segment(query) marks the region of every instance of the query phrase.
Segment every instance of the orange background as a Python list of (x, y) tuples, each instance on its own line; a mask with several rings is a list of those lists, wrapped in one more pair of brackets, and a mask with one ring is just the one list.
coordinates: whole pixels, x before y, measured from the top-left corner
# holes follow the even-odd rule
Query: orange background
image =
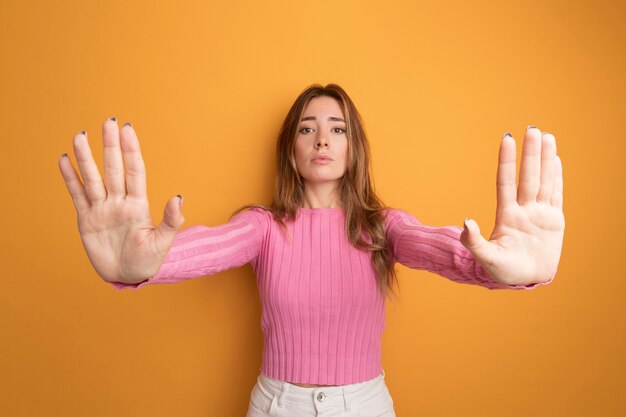
[(559, 273), (551, 285), (531, 291), (491, 291), (400, 266), (401, 302), (387, 304), (387, 324), (383, 342), (383, 364), (398, 416), (616, 416), (625, 414), (626, 364), (623, 255), (625, 154), (625, 6), (619, 1), (522, 1), (424, 2), (412, 1), (220, 2), (188, 1), (175, 3), (106, 1), (22, 2), (3, 0), (0, 4), (0, 72), (3, 161), (1, 165), (3, 239), (1, 243), (0, 323), (4, 339), (0, 345), (0, 415), (14, 416), (243, 416), (260, 367), (262, 344), (258, 295), (250, 265), (174, 285), (149, 286), (137, 291), (115, 291), (95, 274), (83, 249), (76, 226), (76, 213), (59, 171), (58, 158), (66, 151), (74, 164), (73, 134), (86, 128), (94, 156), (102, 172), (101, 124), (111, 115), (135, 125), (148, 171), (148, 192), (155, 221), (160, 222), (166, 200), (181, 192), (185, 199), (185, 225), (225, 223), (233, 209), (250, 202), (270, 203), (273, 182), (275, 138), (283, 118), (298, 93), (311, 83), (337, 82), (349, 92), (364, 118), (371, 143), (375, 187), (386, 203), (404, 209), (430, 225), (460, 225), (467, 215), (477, 220), (485, 237), (489, 237), (495, 216), (495, 177), (500, 135), (510, 130), (517, 139), (519, 161), (524, 128), (530, 123), (554, 134), (564, 167), (566, 232)]

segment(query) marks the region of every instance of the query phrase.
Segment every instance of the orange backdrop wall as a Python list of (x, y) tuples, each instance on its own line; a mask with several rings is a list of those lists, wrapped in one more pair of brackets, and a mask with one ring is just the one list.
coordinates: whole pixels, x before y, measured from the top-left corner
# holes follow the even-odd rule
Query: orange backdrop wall
[(102, 173), (102, 123), (110, 116), (132, 122), (138, 134), (148, 174), (148, 191), (154, 220), (160, 222), (166, 200), (179, 193), (184, 195), (186, 224), (222, 225), (234, 209), (249, 202), (270, 203), (273, 184), (275, 139), (282, 120), (296, 96), (310, 83), (338, 83), (348, 91), (364, 118), (372, 149), (375, 188), (386, 203), (409, 211), (427, 225), (460, 225), (467, 215), (477, 220), (487, 238), (495, 220), (495, 178), (499, 142), (505, 130), (514, 133), (520, 157), (524, 128), (531, 123), (555, 135), (564, 170), (565, 239), (559, 272), (551, 285), (528, 291), (490, 291), (398, 265), (401, 300), (387, 304), (387, 323), (383, 343), (383, 364), (398, 416), (622, 416), (626, 411), (626, 336), (624, 249), (626, 38), (624, 2), (612, 1), (398, 1), (234, 2), (72, 1), (56, 2), (3, 0), (0, 4), (0, 109), (2, 146), (0, 218), (2, 222), (0, 300), (0, 414), (8, 416), (243, 416), (260, 367), (262, 346), (259, 297), (250, 265), (174, 285), (147, 286), (138, 291), (116, 291), (97, 276), (83, 249), (77, 229), (75, 210), (58, 168), (58, 157), (66, 151), (75, 165), (71, 139), (84, 128)]

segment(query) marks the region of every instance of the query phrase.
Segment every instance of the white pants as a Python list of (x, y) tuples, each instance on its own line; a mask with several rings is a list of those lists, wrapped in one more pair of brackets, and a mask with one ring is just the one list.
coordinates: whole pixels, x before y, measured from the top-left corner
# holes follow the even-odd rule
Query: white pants
[(364, 382), (339, 386), (305, 388), (260, 374), (251, 394), (249, 406), (246, 417), (361, 417), (395, 417), (393, 406), (393, 401), (384, 380), (384, 370), (379, 376)]

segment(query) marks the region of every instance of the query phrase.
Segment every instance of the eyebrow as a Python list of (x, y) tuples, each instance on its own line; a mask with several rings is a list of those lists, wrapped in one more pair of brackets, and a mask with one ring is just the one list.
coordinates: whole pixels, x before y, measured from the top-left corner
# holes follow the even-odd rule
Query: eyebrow
[[(332, 116), (327, 119), (330, 121), (335, 121), (344, 122), (345, 124), (345, 120), (339, 117), (336, 117)], [(317, 120), (315, 116), (309, 116), (302, 118), (301, 121), (313, 120)]]

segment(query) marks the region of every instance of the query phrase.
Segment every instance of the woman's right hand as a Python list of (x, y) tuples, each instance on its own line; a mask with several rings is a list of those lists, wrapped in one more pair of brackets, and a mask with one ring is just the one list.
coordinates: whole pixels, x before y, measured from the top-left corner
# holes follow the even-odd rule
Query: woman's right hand
[(64, 154), (59, 161), (59, 167), (77, 211), (79, 233), (88, 258), (99, 275), (107, 282), (121, 282), (131, 284), (141, 282), (157, 273), (178, 231), (185, 221), (181, 211), (182, 199), (177, 196), (170, 199), (165, 206), (163, 219), (157, 228), (153, 222), (150, 213), (146, 187), (146, 172), (137, 137), (131, 124), (125, 124), (119, 129), (115, 117), (104, 122), (102, 130), (104, 150), (104, 184), (94, 160), (85, 133), (77, 133), (73, 142), (77, 162), (82, 178), (82, 182), (68, 156)]

